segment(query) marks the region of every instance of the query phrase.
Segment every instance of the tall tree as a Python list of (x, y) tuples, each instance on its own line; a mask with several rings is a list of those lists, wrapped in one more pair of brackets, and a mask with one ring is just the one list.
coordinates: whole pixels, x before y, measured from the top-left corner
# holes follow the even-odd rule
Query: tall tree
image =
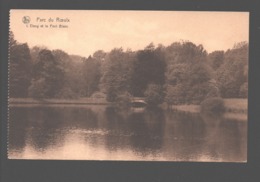
[(196, 45), (190, 42), (183, 42), (181, 43), (175, 43), (166, 48), (167, 66), (166, 76), (167, 80), (165, 87), (166, 87), (166, 100), (169, 104), (186, 103), (199, 103), (208, 96), (210, 91), (212, 93), (211, 89), (212, 89), (210, 82), (213, 76), (210, 67), (207, 62), (207, 53), (204, 49), (202, 45)]
[(27, 44), (19, 44), (14, 38), (14, 36), (12, 32), (10, 32), (10, 36), (9, 43), (10, 41), (9, 49), (10, 53), (9, 66), (9, 72), (10, 70), (9, 77), (9, 91), (10, 97), (27, 97), (28, 93), (28, 88), (30, 84), (31, 64), (30, 50)]
[(209, 59), (209, 62), (211, 66), (213, 69), (213, 70), (217, 70), (224, 62), (224, 51), (215, 51), (213, 52), (208, 55)]
[[(37, 63), (34, 65), (33, 70), (33, 76), (32, 83), (29, 89), (29, 92), (32, 97), (54, 98), (58, 96), (58, 94), (63, 86), (64, 80), (64, 72), (61, 68), (58, 61), (55, 58), (50, 50), (45, 49), (41, 51), (40, 51), (37, 59)], [(40, 90), (39, 87), (45, 89)]]
[(107, 100), (110, 101), (115, 101), (118, 95), (119, 95), (125, 92), (129, 92), (130, 86), (130, 81), (132, 69), (132, 65), (134, 57), (134, 53), (130, 52), (124, 52), (122, 48), (118, 48), (120, 49), (113, 49), (106, 57), (106, 59), (104, 63), (104, 70), (103, 68), (104, 73), (102, 77), (101, 83), (101, 87), (103, 88), (107, 95)]
[(143, 50), (138, 51), (136, 56), (136, 60), (134, 61), (131, 82), (131, 93), (135, 96), (139, 97), (143, 97), (144, 93), (147, 88), (149, 84), (163, 85), (165, 82), (165, 71), (166, 67), (165, 60), (164, 56), (160, 49), (156, 49), (153, 44), (150, 44)]
[(247, 86), (248, 62), (248, 45), (245, 41), (241, 43), (235, 44), (233, 48), (232, 49), (225, 52), (224, 58), (224, 62), (221, 67), (217, 70), (216, 79), (220, 88), (221, 95), (224, 97), (233, 98), (231, 97), (238, 98), (236, 97), (246, 96), (246, 94), (240, 94), (241, 90), (241, 89), (245, 91)]
[(30, 49), (30, 53), (32, 61), (32, 63), (33, 65), (37, 63), (39, 52), (45, 49), (47, 49), (47, 47), (43, 46), (35, 46)]
[(84, 95), (88, 97), (90, 96), (96, 91), (98, 90), (98, 87), (100, 79), (101, 74), (100, 69), (100, 63), (95, 59), (90, 56), (83, 62), (83, 72), (82, 70), (83, 76), (83, 83), (86, 95)]
[(103, 50), (99, 50), (93, 53), (93, 58), (97, 59), (99, 61), (104, 61), (106, 56), (106, 52), (103, 51)]
[(147, 87), (146, 91), (144, 93), (145, 99), (149, 106), (157, 106), (157, 105), (162, 103), (164, 99), (164, 95), (162, 86), (161, 85), (153, 84), (149, 84)]
[[(52, 53), (55, 59), (58, 63), (59, 67), (63, 72), (64, 74), (63, 85), (60, 91), (57, 96), (60, 98), (67, 98), (65, 99), (71, 98), (75, 98), (79, 97), (79, 92), (77, 87), (83, 85), (77, 80), (81, 80), (80, 76), (82, 76), (78, 70), (75, 70), (75, 66), (77, 63), (78, 62), (73, 62), (71, 56), (69, 55), (65, 52), (61, 50), (57, 49), (58, 50), (53, 50)], [(77, 75), (79, 76), (75, 78), (75, 75)]]

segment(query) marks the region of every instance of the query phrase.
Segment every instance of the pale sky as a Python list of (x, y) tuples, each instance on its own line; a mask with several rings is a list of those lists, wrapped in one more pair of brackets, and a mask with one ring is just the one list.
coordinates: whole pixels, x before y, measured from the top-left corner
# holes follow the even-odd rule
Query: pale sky
[[(188, 40), (196, 44), (202, 44), (209, 53), (215, 50), (226, 50), (233, 47), (234, 43), (249, 40), (249, 12), (230, 12), (174, 11), (146, 11), (92, 10), (10, 10), (10, 29), (14, 34), (16, 40), (21, 43), (27, 42), (30, 47), (37, 45), (41, 46), (45, 46), (51, 49), (61, 49), (70, 54), (74, 54), (87, 57), (98, 50), (110, 51), (111, 49), (121, 47), (125, 49), (129, 48), (134, 51), (145, 47), (152, 42), (156, 45), (160, 43), (167, 46), (174, 42), (184, 40)], [(57, 25), (61, 24), (69, 26), (67, 28), (51, 28), (49, 24)], [(22, 20), (24, 16), (30, 16), (30, 23), (26, 25)], [(55, 22), (57, 18), (69, 19), (70, 22), (63, 22), (65, 23)], [(48, 25), (49, 28), (40, 28), (30, 27), (31, 25)], [(39, 19), (46, 19), (46, 22), (39, 22)], [(47, 21), (51, 18), (55, 20), (53, 23)]]

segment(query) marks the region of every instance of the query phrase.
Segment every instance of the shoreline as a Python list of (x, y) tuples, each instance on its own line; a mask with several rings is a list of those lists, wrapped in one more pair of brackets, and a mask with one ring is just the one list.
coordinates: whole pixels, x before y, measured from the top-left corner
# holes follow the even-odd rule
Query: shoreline
[[(89, 98), (69, 99), (43, 99), (23, 98), (9, 98), (8, 100), (8, 104), (36, 104), (40, 105), (63, 104), (84, 105), (113, 105), (113, 103), (109, 102), (104, 98)], [(247, 106), (247, 99), (224, 99), (225, 113), (242, 114), (247, 114), (248, 111)], [(172, 105), (168, 107), (169, 108), (175, 110), (194, 113), (199, 113), (200, 111), (200, 105), (188, 104), (184, 104), (180, 105)], [(164, 105), (163, 108), (166, 108)]]
[[(18, 105), (27, 106), (33, 105), (40, 106), (47, 106), (58, 105), (60, 106), (65, 105), (69, 107), (70, 106), (77, 106), (81, 107), (85, 105), (86, 106), (99, 106), (103, 105), (104, 106), (113, 105), (113, 103), (109, 102), (107, 102), (105, 98), (91, 98), (69, 99), (42, 99), (22, 98), (9, 98), (7, 103), (11, 106), (20, 106)], [(223, 117), (229, 119), (233, 119), (241, 121), (246, 121), (248, 120), (247, 109), (247, 99), (224, 99), (225, 108), (225, 112), (223, 113)], [(170, 109), (181, 112), (193, 113), (198, 114), (200, 113), (200, 105), (189, 104), (177, 105), (172, 105), (168, 107), (164, 104), (160, 106), (165, 109), (169, 108)]]
[[(225, 113), (243, 114), (247, 114), (248, 110), (248, 106), (247, 99), (223, 99), (224, 101)], [(169, 107), (174, 110), (178, 110), (186, 112), (191, 112), (195, 113), (200, 112), (200, 105), (190, 104), (184, 104), (180, 105), (173, 105)]]
[(23, 98), (9, 98), (8, 100), (8, 104), (40, 104), (44, 105), (53, 104), (67, 104), (90, 105), (109, 105), (113, 103), (108, 102), (104, 99), (90, 98), (70, 99), (41, 99)]

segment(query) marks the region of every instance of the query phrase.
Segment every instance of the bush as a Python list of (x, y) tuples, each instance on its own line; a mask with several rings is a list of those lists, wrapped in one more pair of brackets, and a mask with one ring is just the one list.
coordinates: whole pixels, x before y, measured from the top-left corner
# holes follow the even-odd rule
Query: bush
[(68, 87), (66, 87), (62, 89), (56, 97), (62, 99), (76, 99), (78, 98), (78, 94), (72, 91), (72, 89)]
[(111, 87), (110, 87), (107, 92), (106, 95), (106, 100), (109, 102), (115, 102), (118, 95), (117, 91), (113, 88)]
[(127, 108), (125, 107), (129, 107), (131, 102), (131, 96), (132, 98), (131, 94), (128, 93), (128, 92), (124, 92), (122, 93), (117, 96), (115, 101), (116, 101), (117, 106)]
[(184, 85), (180, 84), (179, 84), (175, 86), (169, 85), (166, 87), (166, 94), (165, 98), (164, 98), (167, 103), (167, 104), (171, 105), (172, 104), (178, 105), (179, 104), (184, 104), (186, 99), (185, 97), (186, 95), (186, 87)]
[(209, 98), (203, 101), (200, 106), (201, 106), (201, 112), (208, 113), (216, 114), (220, 114), (224, 112), (225, 110), (224, 102), (222, 98), (216, 97), (212, 97), (214, 98)]
[(144, 94), (145, 96), (145, 101), (146, 101), (148, 105), (153, 106), (155, 106), (162, 103), (164, 99), (164, 96), (162, 87), (159, 85), (153, 84), (149, 84)]
[(35, 98), (37, 99), (41, 99), (46, 97), (46, 93), (47, 93), (49, 87), (48, 86), (46, 83), (45, 79), (43, 78), (41, 78), (37, 80), (33, 79), (29, 88), (28, 89), (29, 97)]

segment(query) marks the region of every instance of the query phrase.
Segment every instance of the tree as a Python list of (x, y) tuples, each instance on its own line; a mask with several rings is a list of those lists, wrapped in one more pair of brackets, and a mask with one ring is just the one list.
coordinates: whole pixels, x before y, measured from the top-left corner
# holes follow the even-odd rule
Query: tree
[(207, 60), (207, 53), (203, 46), (201, 45), (196, 45), (193, 43), (189, 41), (185, 41), (179, 44), (180, 47), (177, 47), (177, 52), (175, 62), (178, 63), (186, 63), (190, 64), (191, 63), (206, 62)]
[[(55, 58), (50, 50), (45, 49), (41, 51), (40, 51), (37, 59), (37, 63), (34, 65), (33, 70), (33, 77), (30, 88), (29, 87), (29, 92), (32, 97), (36, 97), (53, 98), (58, 97), (58, 94), (62, 88), (64, 83), (64, 72), (61, 68), (58, 61)], [(46, 89), (40, 90), (38, 87), (42, 88), (43, 87)]]
[(30, 84), (31, 68), (31, 62), (30, 51), (28, 46), (26, 43), (24, 44), (17, 43), (12, 32), (10, 34), (10, 42), (9, 49), (10, 53), (9, 66), (9, 91), (10, 97), (27, 97), (28, 93), (28, 88)]
[(35, 46), (30, 49), (30, 53), (32, 61), (32, 63), (33, 65), (37, 63), (38, 59), (39, 52), (45, 49), (47, 49), (47, 47), (43, 46)]
[(31, 84), (28, 91), (29, 92), (29, 96), (33, 98), (45, 98), (46, 96), (46, 94), (50, 88), (50, 87), (47, 83), (45, 78), (40, 78), (36, 79), (32, 79)]
[(69, 66), (69, 69), (66, 75), (66, 83), (67, 83), (69, 88), (71, 89), (73, 93), (75, 93), (77, 97), (85, 97), (86, 95), (86, 91), (84, 78), (83, 73), (84, 69), (84, 60), (86, 60), (86, 58), (80, 56), (70, 55), (71, 63)]
[(160, 50), (161, 49), (155, 49), (152, 43), (148, 46), (143, 50), (137, 51), (136, 59), (133, 64), (133, 69), (131, 81), (131, 91), (132, 95), (139, 97), (143, 97), (145, 91), (149, 84), (153, 84), (162, 85), (165, 83), (165, 74), (166, 66), (164, 56)]
[(201, 45), (196, 46), (196, 45), (190, 42), (183, 42), (181, 43), (175, 43), (170, 46), (166, 49), (166, 57), (171, 60), (166, 60), (167, 64), (166, 79), (166, 96), (165, 101), (169, 104), (194, 103), (198, 104), (207, 97), (208, 93), (211, 91), (210, 82), (213, 76), (212, 71), (210, 67), (207, 62), (207, 53)]
[(166, 74), (167, 80), (167, 84), (172, 85), (176, 85), (182, 83), (183, 83), (188, 79), (187, 70), (189, 70), (189, 66), (187, 64), (179, 63), (175, 63), (177, 64), (170, 65), (168, 66), (167, 71), (165, 74)]
[(187, 82), (191, 85), (201, 84), (207, 82), (213, 78), (212, 70), (208, 64), (204, 62), (198, 62), (200, 63), (195, 63), (191, 65), (189, 65), (189, 69), (187, 71), (186, 69), (187, 76), (186, 78), (188, 79)]
[(113, 49), (106, 57), (103, 68), (104, 73), (101, 80), (101, 86), (104, 91), (107, 95), (107, 100), (110, 101), (116, 101), (117, 96), (125, 92), (128, 92), (130, 88), (130, 81), (132, 70), (132, 65), (134, 58), (134, 53), (132, 52), (124, 52), (122, 48), (118, 48), (120, 49)]
[(57, 97), (62, 98), (71, 99), (79, 97), (79, 95), (78, 86), (75, 84), (82, 85), (82, 83), (79, 83), (76, 79), (79, 79), (80, 81), (80, 76), (82, 76), (83, 75), (78, 75), (78, 76), (75, 80), (75, 77), (74, 76), (81, 73), (76, 70), (75, 69), (75, 64), (78, 64), (75, 62), (73, 62), (71, 56), (62, 50), (56, 49), (57, 50), (53, 50), (52, 53), (55, 59), (58, 64), (59, 69), (62, 70), (62, 71), (64, 75), (63, 81), (63, 85), (60, 91), (57, 95)]
[(180, 104), (181, 104), (185, 103), (187, 99), (186, 96), (187, 88), (186, 90), (187, 86), (188, 85), (183, 84), (179, 83), (181, 84), (174, 85), (174, 86), (170, 84), (167, 84), (166, 88), (166, 92), (165, 101), (166, 101), (168, 105), (177, 104), (175, 105)]
[(155, 106), (162, 103), (164, 99), (163, 89), (161, 85), (153, 84), (149, 84), (147, 87), (146, 91), (144, 92), (145, 100), (148, 104), (148, 105), (153, 106)]
[(83, 82), (84, 88), (86, 92), (86, 96), (89, 97), (96, 91), (98, 90), (98, 87), (101, 75), (100, 68), (100, 64), (95, 58), (94, 60), (91, 56), (83, 62), (83, 72), (82, 70), (83, 76)]
[(219, 86), (222, 97), (229, 98), (235, 98), (240, 97), (240, 89), (243, 84), (247, 82), (248, 66), (248, 44), (243, 43), (237, 44), (233, 47), (233, 49), (226, 51), (224, 57), (225, 57), (224, 62), (221, 67), (217, 70), (216, 77), (217, 82)]
[(209, 59), (209, 62), (213, 70), (216, 70), (223, 64), (224, 60), (224, 51), (215, 51), (213, 52), (208, 55)]
[(104, 50), (99, 50), (95, 52), (94, 51), (93, 58), (94, 58), (98, 60), (99, 61), (104, 61), (106, 56), (106, 52), (102, 51)]
[(13, 47), (14, 49), (14, 45), (15, 46), (18, 44), (14, 37), (14, 35), (12, 31), (10, 31), (9, 36), (9, 45), (10, 51)]

